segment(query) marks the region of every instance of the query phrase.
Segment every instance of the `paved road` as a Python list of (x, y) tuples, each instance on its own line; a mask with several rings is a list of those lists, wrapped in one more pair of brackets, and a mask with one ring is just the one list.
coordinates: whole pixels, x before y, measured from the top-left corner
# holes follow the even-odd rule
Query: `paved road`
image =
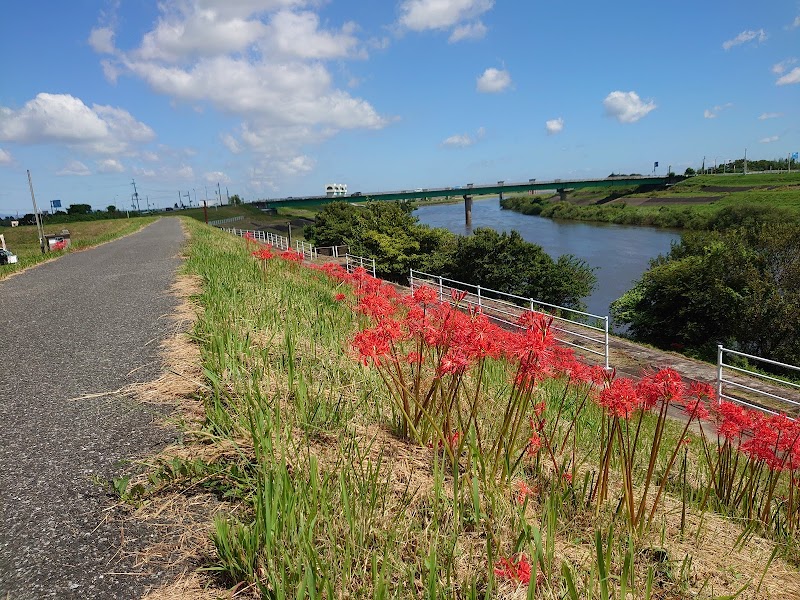
[(178, 254), (183, 237), (177, 218), (162, 219), (138, 233), (90, 250), (72, 254), (0, 282), (0, 598), (14, 600), (49, 598), (136, 598), (165, 575), (142, 572), (131, 555), (159, 534), (145, 526), (119, 523), (109, 495), (94, 479), (118, 473), (128, 459), (150, 453), (174, 438), (174, 432), (157, 426), (158, 410), (118, 397), (73, 400), (79, 396), (115, 390), (133, 382), (151, 379), (159, 372), (158, 342), (168, 330), (163, 316), (171, 312), (176, 302), (167, 292), (180, 262)]

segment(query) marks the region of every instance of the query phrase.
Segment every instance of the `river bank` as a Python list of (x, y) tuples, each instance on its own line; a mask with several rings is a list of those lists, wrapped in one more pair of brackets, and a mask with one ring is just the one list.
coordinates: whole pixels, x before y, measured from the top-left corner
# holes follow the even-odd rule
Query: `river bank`
[(424, 225), (443, 228), (460, 235), (470, 235), (475, 228), (488, 227), (500, 232), (519, 231), (524, 240), (540, 245), (549, 255), (556, 257), (563, 254), (571, 254), (584, 261), (594, 269), (598, 282), (592, 294), (585, 299), (588, 312), (607, 316), (611, 303), (627, 291), (649, 266), (650, 260), (669, 251), (672, 243), (679, 241), (680, 235), (677, 231), (606, 224), (560, 221), (534, 216), (523, 216), (515, 212), (502, 209), (496, 197), (473, 201), (472, 226), (465, 226), (463, 207), (459, 204), (452, 204), (418, 207), (414, 213)]

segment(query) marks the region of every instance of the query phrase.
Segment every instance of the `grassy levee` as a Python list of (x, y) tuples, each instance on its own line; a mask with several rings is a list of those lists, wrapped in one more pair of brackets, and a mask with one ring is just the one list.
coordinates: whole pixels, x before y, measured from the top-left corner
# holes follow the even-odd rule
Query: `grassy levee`
[[(701, 483), (708, 469), (695, 440), (680, 470), (667, 478), (671, 453), (685, 434), (683, 423), (662, 422), (664, 442), (656, 448), (656, 477), (661, 473), (667, 497), (651, 528), (635, 531), (625, 526), (614, 492), (602, 506), (589, 501), (600, 452), (597, 439), (607, 434), (605, 414), (589, 400), (587, 387), (567, 385), (563, 378), (546, 378), (537, 385), (529, 416), (543, 423), (540, 433), (564, 451), (551, 459), (528, 451), (531, 432), (523, 432), (522, 451), (506, 478), (486, 477), (486, 448), (497, 431), (513, 372), (503, 360), (486, 360), (480, 376), (465, 377), (463, 386), (482, 398), (473, 426), (459, 439), (455, 462), (444, 446), (400, 438), (401, 415), (378, 369), (361, 364), (351, 348), (354, 335), (371, 321), (355, 309), (353, 289), (308, 266), (275, 258), (263, 262), (255, 259), (244, 241), (192, 222), (186, 271), (201, 280), (202, 292), (194, 299), (200, 309), (192, 335), (200, 347), (207, 387), (204, 420), (191, 436), (200, 449), (191, 460), (165, 456), (147, 484), (125, 497), (142, 502), (166, 489), (206, 490), (229, 502), (229, 515), (216, 519), (212, 539), (217, 555), (206, 568), (222, 587), (242, 586), (262, 598), (659, 598), (710, 597), (747, 588), (747, 597), (760, 598), (791, 587), (798, 570), (772, 554), (775, 544), (709, 511)], [(636, 439), (654, 439), (659, 421), (648, 415), (637, 430)], [(650, 453), (637, 454), (634, 486), (642, 487)], [(609, 456), (611, 489), (617, 488), (619, 464)], [(488, 432), (487, 437), (476, 440), (476, 431)]]
[(57, 234), (64, 228), (69, 229), (71, 236), (71, 247), (65, 251), (41, 253), (36, 226), (24, 226), (0, 229), (5, 238), (7, 247), (18, 256), (18, 263), (0, 266), (0, 279), (42, 262), (55, 258), (65, 253), (83, 249), (103, 243), (134, 232), (155, 221), (158, 217), (140, 217), (128, 219), (116, 219), (78, 222), (55, 225), (45, 225), (45, 234)]
[(727, 207), (767, 207), (784, 211), (789, 219), (800, 219), (800, 173), (756, 173), (745, 175), (706, 175), (691, 177), (665, 190), (640, 192), (633, 188), (625, 187), (600, 190), (579, 190), (572, 192), (566, 202), (540, 196), (517, 196), (506, 199), (502, 206), (519, 212), (553, 218), (669, 228), (704, 229), (718, 212)]

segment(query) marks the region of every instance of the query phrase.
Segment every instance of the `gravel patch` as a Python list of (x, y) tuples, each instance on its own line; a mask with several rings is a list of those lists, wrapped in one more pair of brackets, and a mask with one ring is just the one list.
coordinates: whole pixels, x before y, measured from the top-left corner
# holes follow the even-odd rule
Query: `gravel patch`
[(0, 597), (17, 600), (51, 598), (138, 598), (168, 576), (164, 572), (148, 572), (136, 563), (135, 553), (161, 537), (151, 525), (124, 522), (103, 480), (120, 474), (132, 459), (152, 453), (178, 437), (175, 431), (159, 426), (165, 411), (108, 392), (155, 378), (161, 369), (157, 347), (168, 332), (167, 317), (178, 303), (168, 292), (180, 262), (178, 256), (183, 237), (178, 219), (164, 218), (137, 233), (87, 251), (69, 254), (0, 283), (0, 515)]

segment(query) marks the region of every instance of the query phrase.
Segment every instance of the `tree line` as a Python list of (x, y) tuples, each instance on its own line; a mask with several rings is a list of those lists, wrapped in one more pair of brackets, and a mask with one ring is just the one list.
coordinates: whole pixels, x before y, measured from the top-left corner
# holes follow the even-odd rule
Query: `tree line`
[(592, 269), (583, 261), (571, 255), (563, 255), (554, 259), (539, 246), (525, 241), (518, 232), (500, 233), (488, 228), (476, 229), (472, 236), (458, 236), (444, 229), (422, 225), (412, 213), (414, 207), (408, 202), (369, 202), (358, 207), (341, 201), (326, 205), (316, 216), (315, 224), (306, 228), (305, 235), (317, 246), (348, 245), (351, 254), (374, 257), (378, 274), (382, 277), (398, 283), (407, 283), (410, 269), (420, 270), (467, 283), (571, 308), (583, 308), (583, 299), (590, 294), (597, 281)]
[(707, 359), (714, 359), (718, 342), (732, 349), (800, 366), (800, 224), (786, 211), (771, 207), (738, 206), (724, 209), (717, 214), (707, 231), (686, 232), (670, 252), (651, 261), (650, 268), (632, 288), (612, 304), (612, 314), (616, 322), (626, 324), (632, 338), (664, 348), (678, 350)]

